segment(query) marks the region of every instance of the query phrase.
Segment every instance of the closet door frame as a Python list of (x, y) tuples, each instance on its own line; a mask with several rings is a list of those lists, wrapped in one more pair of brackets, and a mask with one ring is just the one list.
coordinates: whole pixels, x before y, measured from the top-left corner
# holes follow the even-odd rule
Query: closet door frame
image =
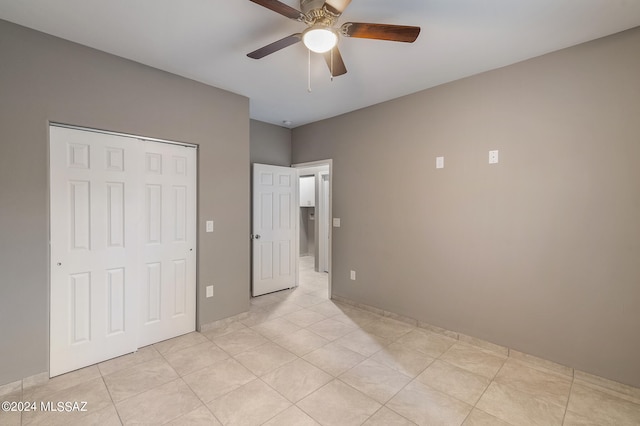
[[(197, 267), (197, 146), (170, 141), (73, 126), (51, 122), (49, 128), (49, 175), (50, 267), (49, 276), (50, 342), (49, 361), (51, 377), (135, 351), (144, 345), (194, 331), (196, 323)], [(163, 232), (172, 248), (165, 253), (166, 272), (173, 277), (161, 277), (166, 290), (162, 318), (169, 324), (167, 332), (155, 331), (152, 336), (146, 336), (142, 320), (145, 246), (140, 229), (146, 226), (144, 214), (146, 180), (144, 166), (149, 150), (154, 151), (164, 151), (163, 161), (166, 170), (178, 170), (189, 178), (173, 185), (170, 179), (163, 186), (166, 201), (174, 200), (174, 205), (165, 208), (165, 223), (182, 224), (182, 229), (167, 227)], [(171, 269), (171, 261), (181, 267)], [(175, 204), (177, 200), (184, 202), (185, 206)]]

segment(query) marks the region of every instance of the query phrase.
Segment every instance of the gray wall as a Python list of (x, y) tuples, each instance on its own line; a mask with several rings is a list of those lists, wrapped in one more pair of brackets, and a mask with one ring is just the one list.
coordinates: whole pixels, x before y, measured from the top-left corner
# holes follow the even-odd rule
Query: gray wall
[(256, 163), (289, 167), (291, 164), (291, 141), (292, 133), (290, 129), (255, 120), (250, 120), (250, 160), (251, 164)]
[[(8, 23), (0, 20), (0, 325), (0, 385), (48, 370), (48, 226), (48, 122), (52, 121), (146, 136), (199, 144), (199, 246), (198, 322), (202, 324), (248, 310), (249, 294), (249, 102), (246, 98)], [(204, 221), (207, 217), (216, 220), (216, 231), (212, 234), (204, 234)], [(216, 286), (214, 298), (204, 299), (204, 286), (211, 284)]]
[[(640, 387), (640, 121), (640, 28), (523, 62), (355, 112), (293, 130), (293, 163), (333, 158), (334, 217), (342, 218), (342, 226), (333, 230), (333, 293), (338, 295), (500, 344), (624, 383)], [(488, 150), (500, 149), (500, 164), (488, 166)], [(435, 170), (435, 156), (445, 155), (445, 170)], [(357, 270), (357, 282), (349, 281), (349, 269)]]

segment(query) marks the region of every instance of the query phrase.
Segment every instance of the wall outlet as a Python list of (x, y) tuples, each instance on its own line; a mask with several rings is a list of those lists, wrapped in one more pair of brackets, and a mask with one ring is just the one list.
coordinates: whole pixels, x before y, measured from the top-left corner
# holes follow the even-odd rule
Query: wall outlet
[(499, 161), (499, 151), (497, 150), (492, 150), (490, 151), (489, 152), (489, 164), (497, 164)]
[(352, 270), (350, 272), (350, 279), (352, 280), (356, 280), (356, 271)]
[(206, 287), (206, 297), (209, 298), (213, 297), (214, 293), (214, 286), (212, 285)]

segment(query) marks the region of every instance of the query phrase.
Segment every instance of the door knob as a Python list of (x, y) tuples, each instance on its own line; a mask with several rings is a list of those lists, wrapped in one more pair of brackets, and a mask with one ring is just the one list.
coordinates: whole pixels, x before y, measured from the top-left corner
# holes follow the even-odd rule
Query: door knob
[(260, 239), (262, 237), (258, 234), (256, 234), (254, 238), (256, 239)]

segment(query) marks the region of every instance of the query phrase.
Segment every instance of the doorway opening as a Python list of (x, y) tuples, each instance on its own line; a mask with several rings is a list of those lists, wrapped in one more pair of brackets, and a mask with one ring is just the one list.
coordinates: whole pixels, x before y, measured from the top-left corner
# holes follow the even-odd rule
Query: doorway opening
[(295, 164), (290, 167), (277, 166), (254, 163), (252, 182), (253, 215), (252, 222), (252, 264), (251, 305), (258, 306), (276, 303), (279, 299), (296, 300), (300, 306), (323, 302), (331, 298), (331, 222), (332, 160), (323, 160), (309, 163)]
[(326, 299), (331, 299), (331, 184), (332, 160), (323, 160), (319, 161), (292, 165), (298, 170), (300, 192), (299, 199), (299, 235), (298, 268), (299, 272), (298, 285), (301, 289), (310, 292), (314, 295)]

